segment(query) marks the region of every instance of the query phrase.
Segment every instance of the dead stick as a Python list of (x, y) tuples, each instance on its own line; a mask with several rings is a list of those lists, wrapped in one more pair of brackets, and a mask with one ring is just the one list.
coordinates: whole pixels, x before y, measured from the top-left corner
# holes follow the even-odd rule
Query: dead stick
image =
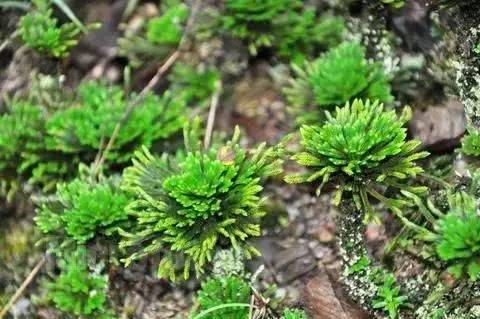
[(205, 138), (204, 139), (204, 147), (205, 151), (210, 145), (216, 113), (222, 89), (222, 83), (223, 82), (219, 81), (216, 84), (216, 89), (212, 98), (207, 122)]
[(18, 300), (25, 290), (35, 277), (43, 266), (45, 265), (46, 261), (46, 257), (44, 256), (36, 265), (32, 270), (27, 277), (13, 295), (5, 306), (0, 313), (0, 319), (3, 319), (4, 317), (15, 302)]

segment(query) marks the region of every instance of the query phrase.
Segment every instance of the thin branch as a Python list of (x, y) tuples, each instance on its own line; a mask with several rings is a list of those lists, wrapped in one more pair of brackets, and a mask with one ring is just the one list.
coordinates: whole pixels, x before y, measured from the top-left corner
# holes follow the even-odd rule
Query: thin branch
[(46, 262), (46, 258), (44, 255), (42, 258), (36, 265), (32, 270), (24, 281), (7, 303), (0, 313), (0, 319), (3, 319), (5, 315), (6, 315), (8, 311), (13, 305), (21, 296), (24, 292), (25, 290), (45, 264)]
[(222, 83), (223, 82), (219, 81), (216, 84), (216, 88), (214, 93), (212, 97), (207, 123), (205, 136), (204, 139), (204, 149), (208, 149), (210, 145), (216, 114), (216, 112), (218, 105), (222, 89)]
[(0, 53), (9, 45), (14, 38), (18, 36), (19, 32), (19, 30), (17, 29), (7, 38), (0, 44)]

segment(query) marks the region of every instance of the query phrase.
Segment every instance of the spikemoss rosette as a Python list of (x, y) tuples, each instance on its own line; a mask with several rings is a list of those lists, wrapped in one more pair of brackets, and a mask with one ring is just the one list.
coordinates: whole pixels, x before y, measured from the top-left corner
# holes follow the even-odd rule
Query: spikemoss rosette
[(79, 248), (60, 261), (59, 265), (61, 270), (60, 275), (53, 281), (46, 283), (47, 294), (47, 298), (53, 302), (57, 308), (63, 312), (67, 317), (74, 316), (81, 319), (93, 318), (100, 319), (112, 319), (114, 318), (107, 306), (107, 298), (108, 280), (107, 276), (89, 270), (87, 263), (87, 253), (85, 248)]
[(36, 105), (26, 101), (13, 101), (6, 113), (0, 115), (0, 194), (5, 195), (9, 198), (13, 196), (18, 185), (21, 180), (20, 176), (27, 174), (19, 165), (31, 151), (38, 148), (42, 145), (44, 122), (44, 111), (42, 107)]
[[(226, 277), (219, 277), (210, 279), (203, 283), (198, 295), (198, 300), (199, 308), (196, 313), (201, 313), (218, 306), (227, 305), (231, 306), (212, 311), (201, 317), (207, 319), (244, 319), (248, 317), (249, 311), (249, 307), (245, 306), (249, 304), (252, 292), (251, 288), (248, 283), (240, 278), (233, 276)], [(239, 306), (238, 304), (242, 304), (243, 306)], [(195, 318), (194, 314), (191, 318)]]
[(150, 254), (163, 253), (158, 272), (159, 277), (167, 277), (174, 281), (182, 272), (184, 278), (189, 278), (191, 268), (199, 275), (211, 261), (217, 249), (232, 247), (243, 251), (246, 257), (259, 254), (257, 250), (248, 243), (248, 238), (261, 235), (259, 221), (264, 214), (261, 180), (281, 172), (281, 161), (276, 158), (276, 151), (272, 148), (265, 149), (264, 144), (252, 152), (245, 151), (238, 145), (239, 133), (237, 128), (234, 138), (223, 147), (213, 147), (203, 152), (199, 147), (189, 148), (184, 156), (156, 158), (146, 150), (137, 153), (133, 166), (125, 170), (124, 177), (124, 189), (130, 192), (135, 198), (128, 207), (128, 211), (136, 220), (136, 226), (127, 233), (121, 244), (122, 247), (131, 247), (132, 254), (124, 260), (127, 265), (135, 260)]
[(92, 181), (83, 176), (70, 182), (59, 184), (57, 188), (56, 196), (45, 200), (42, 204), (35, 219), (37, 226), (43, 234), (45, 240), (53, 243), (53, 239), (59, 239), (63, 246), (73, 243), (83, 244), (96, 237), (108, 237), (114, 234), (118, 226), (124, 226), (128, 219), (125, 208), (130, 198), (118, 188), (118, 178), (101, 178), (99, 182)]
[[(126, 96), (121, 88), (91, 81), (82, 83), (78, 89), (79, 95), (78, 104), (70, 108), (56, 112), (46, 123), (47, 137), (46, 142), (49, 149), (56, 150), (79, 157), (84, 161), (92, 161), (98, 152), (112, 136), (117, 124), (122, 121), (127, 109), (131, 103), (135, 103), (136, 95)], [(122, 163), (128, 161), (137, 147), (145, 144), (148, 148), (155, 142), (169, 137), (180, 130), (183, 125), (185, 105), (183, 101), (173, 98), (168, 92), (161, 96), (149, 94), (138, 103), (124, 123), (108, 156), (109, 161), (113, 163)]]
[(480, 221), (478, 205), (474, 197), (465, 193), (462, 192), (450, 195), (450, 211), (441, 217), (435, 225), (436, 241), (436, 250), (440, 258), (450, 264), (449, 271), (458, 278), (463, 274), (467, 274), (472, 281), (477, 280), (480, 276)]
[(256, 55), (261, 48), (272, 48), (280, 57), (295, 60), (303, 60), (305, 56), (312, 54), (316, 51), (326, 49), (330, 46), (338, 44), (343, 38), (345, 27), (342, 18), (330, 17), (325, 15), (320, 17), (314, 8), (305, 6), (300, 0), (227, 0), (222, 17), (224, 28), (234, 36), (245, 41), (248, 45), (251, 54)]
[(53, 13), (50, 2), (46, 0), (32, 0), (34, 8), (20, 19), (19, 26), (19, 32), (26, 45), (41, 52), (45, 52), (50, 54), (55, 57), (62, 57), (68, 55), (70, 49), (77, 44), (77, 38), (81, 30), (74, 23), (66, 23), (59, 26), (57, 19), (53, 17)]
[(307, 315), (305, 311), (300, 309), (290, 308), (292, 309), (285, 309), (283, 312), (282, 319), (308, 319)]
[(225, 12), (223, 16), (224, 27), (232, 33), (236, 37), (247, 40), (249, 44), (250, 51), (253, 55), (257, 53), (258, 48), (263, 47), (272, 47), (275, 37), (273, 33), (273, 23), (281, 17), (290, 11), (294, 11), (301, 6), (301, 1), (297, 0), (230, 0), (225, 1)]
[(317, 121), (322, 117), (323, 110), (350, 102), (354, 99), (368, 99), (387, 103), (392, 101), (391, 88), (384, 70), (381, 64), (367, 61), (364, 48), (359, 43), (344, 43), (332, 49), (317, 59), (310, 62), (306, 61), (303, 65), (292, 65), (295, 75), (290, 81), (290, 85), (284, 91), (295, 115), (304, 114), (298, 119), (301, 123)]
[(468, 134), (465, 135), (462, 139), (462, 152), (468, 155), (475, 156), (480, 156), (480, 132), (472, 127), (468, 127)]
[(415, 161), (427, 156), (427, 152), (416, 152), (421, 142), (413, 140), (406, 142), (406, 130), (403, 126), (409, 117), (407, 108), (405, 113), (399, 118), (393, 110), (388, 111), (378, 102), (356, 100), (351, 104), (347, 103), (343, 108), (337, 108), (334, 116), (327, 112), (326, 122), (321, 126), (313, 126), (304, 125), (300, 130), (304, 151), (294, 155), (293, 159), (301, 165), (309, 168), (308, 173), (294, 174), (286, 177), (286, 181), (290, 183), (299, 183), (321, 181), (318, 192), (327, 181), (334, 180), (339, 184), (336, 199), (337, 205), (344, 191), (351, 192), (357, 205), (370, 210), (368, 199), (369, 195), (381, 200), (389, 206), (394, 207), (396, 202), (392, 199), (386, 199), (378, 191), (379, 187), (384, 186), (406, 189), (417, 192), (424, 188), (411, 187), (403, 183), (408, 178), (413, 177), (422, 172), (422, 168), (416, 165)]

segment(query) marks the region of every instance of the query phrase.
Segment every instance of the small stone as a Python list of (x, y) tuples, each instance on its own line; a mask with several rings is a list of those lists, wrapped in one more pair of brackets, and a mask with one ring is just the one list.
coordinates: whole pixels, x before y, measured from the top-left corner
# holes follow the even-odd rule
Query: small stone
[(465, 131), (466, 122), (463, 105), (459, 100), (451, 99), (441, 106), (431, 106), (424, 110), (415, 110), (412, 118), (409, 124), (409, 128), (413, 136), (421, 141), (424, 147), (429, 150), (437, 152), (443, 152), (451, 150), (458, 146), (461, 138)]

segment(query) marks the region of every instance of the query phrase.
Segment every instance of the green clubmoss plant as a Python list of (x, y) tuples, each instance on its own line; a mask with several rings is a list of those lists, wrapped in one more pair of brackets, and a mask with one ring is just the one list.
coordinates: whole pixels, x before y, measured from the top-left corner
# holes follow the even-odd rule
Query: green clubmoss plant
[[(249, 306), (252, 292), (252, 290), (248, 283), (237, 277), (232, 276), (228, 277), (219, 277), (210, 279), (203, 283), (198, 295), (197, 299), (199, 306), (196, 314), (205, 314), (200, 318), (211, 319), (222, 319), (226, 318), (233, 319), (243, 319), (247, 318), (250, 310)], [(195, 315), (190, 317), (195, 318)]]
[(306, 319), (308, 318), (304, 310), (292, 308), (291, 308), (283, 310), (282, 319)]
[(345, 30), (343, 19), (326, 16), (318, 18), (317, 13), (313, 8), (306, 8), (299, 0), (268, 0), (264, 1), (250, 0), (227, 0), (225, 4), (225, 11), (223, 15), (224, 28), (237, 38), (245, 40), (252, 55), (256, 55), (261, 48), (274, 48), (280, 57), (297, 60), (303, 60), (303, 56), (311, 54), (317, 49), (324, 49), (341, 41)]
[(388, 315), (390, 319), (395, 319), (399, 317), (399, 311), (401, 307), (407, 306), (407, 296), (401, 295), (400, 289), (397, 285), (396, 280), (393, 274), (386, 274), (380, 287), (378, 287), (376, 297), (374, 301), (373, 308), (378, 309), (383, 309)]
[(79, 248), (63, 260), (59, 262), (61, 273), (55, 280), (46, 284), (47, 294), (47, 298), (53, 302), (58, 309), (62, 311), (66, 318), (93, 319), (112, 319), (114, 318), (107, 306), (107, 298), (108, 280), (107, 276), (89, 270), (87, 263), (87, 254), (85, 248)]
[(215, 90), (220, 77), (219, 71), (214, 68), (204, 67), (197, 68), (193, 65), (181, 63), (178, 63), (173, 67), (172, 72), (169, 76), (171, 94), (177, 96), (188, 105), (198, 105), (202, 106), (205, 105), (207, 100), (209, 100)]
[(125, 207), (129, 200), (128, 195), (121, 191), (118, 184), (119, 179), (101, 177), (98, 182), (90, 180), (86, 174), (81, 172), (81, 176), (67, 183), (58, 184), (56, 196), (44, 200), (38, 211), (35, 221), (45, 240), (54, 248), (57, 241), (62, 248), (73, 243), (84, 244), (96, 237), (110, 237), (115, 234), (118, 227), (125, 226), (129, 218), (125, 211)]
[(46, 0), (32, 0), (33, 9), (21, 18), (19, 24), (19, 32), (26, 45), (40, 52), (49, 54), (57, 58), (67, 56), (71, 48), (77, 44), (77, 39), (81, 31), (74, 23), (66, 23), (59, 26), (57, 19), (53, 17), (53, 12), (51, 6), (51, 2)]
[(284, 91), (291, 108), (293, 114), (299, 116), (297, 121), (301, 123), (314, 123), (322, 119), (324, 110), (350, 102), (356, 99), (369, 99), (373, 101), (377, 100), (383, 103), (388, 103), (393, 101), (387, 77), (381, 64), (367, 61), (364, 48), (359, 43), (344, 43), (329, 51), (313, 61), (307, 61), (302, 65), (293, 64), (294, 77), (289, 80), (290, 84)]
[(191, 129), (185, 129), (186, 152), (182, 155), (155, 157), (147, 149), (137, 152), (132, 165), (124, 173), (124, 189), (135, 197), (128, 207), (128, 211), (136, 221), (136, 226), (124, 234), (125, 238), (120, 247), (131, 247), (131, 255), (124, 260), (126, 265), (145, 256), (160, 253), (162, 257), (158, 271), (159, 277), (175, 280), (182, 272), (184, 278), (188, 278), (192, 269), (199, 275), (204, 272), (218, 249), (233, 247), (238, 250), (242, 250), (246, 258), (260, 254), (247, 240), (261, 234), (259, 220), (265, 213), (263, 206), (262, 187), (261, 182), (264, 178), (281, 173), (281, 161), (277, 157), (277, 150), (273, 148), (266, 148), (264, 143), (253, 151), (246, 151), (239, 144), (240, 133), (238, 127), (232, 139), (223, 146), (214, 146), (206, 150), (201, 149), (198, 132), (199, 122), (195, 121)]
[(417, 152), (421, 142), (415, 140), (407, 141), (405, 123), (409, 117), (409, 108), (404, 109), (404, 114), (399, 118), (393, 110), (385, 111), (382, 103), (367, 101), (355, 100), (341, 108), (337, 108), (335, 115), (328, 114), (325, 122), (322, 126), (304, 125), (300, 130), (302, 140), (303, 150), (292, 157), (299, 164), (308, 168), (306, 173), (287, 175), (285, 180), (289, 183), (300, 183), (320, 181), (317, 191), (318, 193), (326, 182), (333, 181), (338, 185), (334, 203), (339, 204), (345, 191), (352, 196), (357, 207), (364, 209), (367, 213), (367, 217), (372, 217), (372, 211), (369, 201), (369, 196), (379, 200), (391, 209), (397, 211), (405, 202), (399, 199), (388, 198), (381, 194), (382, 190), (387, 187), (403, 190), (409, 190), (416, 193), (425, 191), (425, 188), (408, 186), (408, 179), (415, 176), (423, 171), (421, 167), (417, 166), (416, 161), (427, 156), (427, 152)]
[(3, 189), (3, 195), (11, 199), (22, 180), (20, 176), (25, 173), (19, 165), (30, 152), (38, 148), (42, 143), (42, 135), (44, 124), (44, 112), (43, 108), (26, 101), (14, 101), (8, 105), (7, 113), (0, 114), (0, 189)]
[[(9, 103), (6, 113), (0, 115), (1, 130), (0, 135), (0, 181), (5, 193), (16, 188), (22, 182), (28, 182), (33, 185), (41, 186), (42, 190), (47, 192), (55, 189), (55, 184), (75, 177), (79, 163), (91, 163), (113, 135), (118, 122), (123, 122), (122, 127), (109, 153), (103, 169), (120, 168), (132, 157), (135, 150), (142, 145), (149, 146), (162, 146), (181, 129), (185, 121), (185, 100), (179, 96), (173, 96), (167, 91), (161, 96), (150, 94), (139, 100), (135, 94), (126, 95), (121, 87), (108, 85), (101, 82), (89, 81), (80, 84), (77, 89), (78, 93), (74, 98), (65, 93), (65, 99), (69, 108), (38, 105), (34, 102), (38, 98), (32, 97), (22, 100), (15, 100)], [(127, 109), (134, 102), (136, 106), (126, 118)]]
[(119, 54), (128, 58), (131, 65), (137, 67), (153, 59), (158, 60), (162, 60), (178, 46), (184, 31), (184, 27), (189, 15), (189, 9), (187, 5), (181, 1), (177, 0), (162, 1), (159, 16), (152, 18), (146, 18), (142, 25), (134, 30), (126, 30), (124, 36), (118, 40)]
[[(79, 94), (75, 105), (67, 109), (58, 111), (46, 123), (47, 136), (46, 141), (48, 149), (60, 150), (64, 153), (83, 155), (86, 161), (92, 161), (97, 153), (112, 136), (116, 125), (121, 121), (130, 104), (135, 103), (136, 95), (125, 96), (124, 92), (119, 86), (111, 86), (97, 82), (92, 81), (82, 83), (78, 89)], [(108, 161), (115, 163), (122, 163), (128, 161), (137, 147), (143, 145), (150, 147), (155, 142), (169, 137), (180, 130), (184, 123), (185, 103), (180, 99), (174, 98), (168, 92), (161, 96), (149, 94), (139, 102), (123, 125), (112, 149), (108, 155)]]
[(480, 156), (480, 132), (475, 129), (472, 127), (468, 127), (467, 129), (468, 133), (462, 138), (462, 152), (468, 155), (475, 156)]

